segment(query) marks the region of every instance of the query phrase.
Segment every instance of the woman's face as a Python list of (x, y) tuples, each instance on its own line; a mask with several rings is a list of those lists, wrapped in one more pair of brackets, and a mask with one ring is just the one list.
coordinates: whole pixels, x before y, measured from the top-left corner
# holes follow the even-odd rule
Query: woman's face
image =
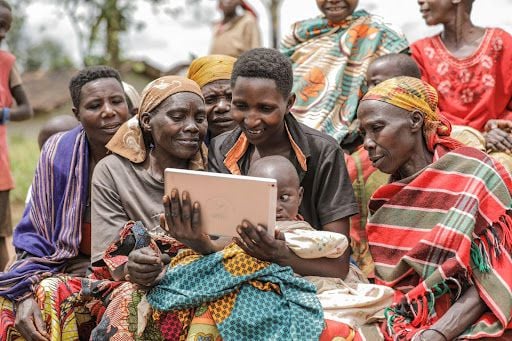
[(284, 125), (284, 115), (290, 110), (293, 100), (285, 99), (278, 89), (274, 80), (270, 79), (243, 77), (239, 76), (233, 88), (232, 111), (233, 119), (237, 122), (246, 136), (250, 143), (256, 146), (264, 144), (275, 136), (283, 133)]
[[(393, 174), (406, 165), (411, 159), (415, 153), (417, 141), (416, 135), (418, 130), (411, 118), (411, 113), (405, 110), (396, 107), (390, 104), (374, 100), (367, 100), (360, 102), (357, 114), (360, 121), (360, 130), (364, 137), (364, 147), (368, 152), (372, 165), (387, 174)], [(421, 130), (421, 124), (419, 128)]]
[(80, 102), (79, 107), (72, 109), (76, 116), (83, 126), (90, 144), (105, 146), (108, 142), (118, 129), (129, 117), (129, 112), (123, 88), (119, 81), (114, 78), (100, 78), (84, 84), (80, 92)]
[(432, 25), (443, 24), (449, 22), (456, 14), (457, 5), (452, 2), (452, 0), (418, 0), (419, 5), (421, 14), (427, 25), (431, 26)]
[(210, 131), (211, 137), (214, 137), (225, 132), (233, 129), (237, 126), (237, 122), (233, 120), (231, 109), (232, 92), (229, 80), (217, 80), (203, 86), (201, 89), (205, 100), (205, 105), (208, 122), (208, 130)]
[(358, 4), (358, 0), (316, 0), (319, 10), (326, 16), (329, 21), (336, 23), (340, 22), (344, 20), (353, 13)]
[(231, 15), (235, 13), (237, 8), (240, 4), (240, 0), (219, 0), (219, 8), (224, 14), (225, 15)]
[(201, 97), (196, 94), (187, 92), (182, 92), (170, 96), (161, 103), (150, 113), (142, 113), (141, 118), (144, 130), (151, 133), (155, 149), (177, 159), (187, 160), (192, 158), (199, 150), (207, 130), (207, 121), (204, 103)]

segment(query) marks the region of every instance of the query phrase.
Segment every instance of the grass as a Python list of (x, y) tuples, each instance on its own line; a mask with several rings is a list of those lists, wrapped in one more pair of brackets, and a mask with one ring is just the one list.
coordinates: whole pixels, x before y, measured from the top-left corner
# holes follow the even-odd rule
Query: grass
[(32, 181), (39, 154), (39, 149), (35, 138), (31, 138), (22, 134), (14, 133), (12, 134), (8, 133), (8, 142), (11, 166), (11, 170), (15, 181), (15, 189), (10, 192), (10, 199), (12, 211), (12, 217), (13, 225), (16, 225), (20, 220), (23, 210), (28, 189)]

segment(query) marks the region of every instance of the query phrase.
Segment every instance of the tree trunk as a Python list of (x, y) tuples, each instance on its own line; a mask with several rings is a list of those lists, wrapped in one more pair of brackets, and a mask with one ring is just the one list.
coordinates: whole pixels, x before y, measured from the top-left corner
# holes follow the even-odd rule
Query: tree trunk
[(119, 35), (121, 31), (122, 22), (122, 15), (117, 0), (106, 0), (105, 5), (104, 11), (106, 12), (106, 44), (105, 49), (107, 61), (109, 65), (117, 69), (119, 68), (121, 63), (120, 56), (120, 42)]
[(277, 48), (279, 47), (280, 37), (280, 11), (283, 0), (270, 0), (269, 12), (270, 16), (271, 41), (272, 47)]

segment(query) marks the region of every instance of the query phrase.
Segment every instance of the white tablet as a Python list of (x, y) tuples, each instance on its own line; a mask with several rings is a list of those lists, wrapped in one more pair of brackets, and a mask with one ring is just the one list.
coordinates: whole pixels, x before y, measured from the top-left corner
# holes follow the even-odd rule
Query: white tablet
[(190, 195), (192, 202), (199, 202), (201, 209), (201, 221), (204, 232), (212, 236), (223, 236), (230, 237), (237, 236), (236, 227), (241, 224), (242, 220), (246, 219), (252, 223), (265, 225), (269, 234), (274, 235), (276, 210), (277, 190), (276, 180), (272, 179), (228, 174), (213, 173), (170, 168), (166, 168), (165, 173), (165, 192), (169, 197), (173, 188), (179, 189), (180, 194), (186, 190)]

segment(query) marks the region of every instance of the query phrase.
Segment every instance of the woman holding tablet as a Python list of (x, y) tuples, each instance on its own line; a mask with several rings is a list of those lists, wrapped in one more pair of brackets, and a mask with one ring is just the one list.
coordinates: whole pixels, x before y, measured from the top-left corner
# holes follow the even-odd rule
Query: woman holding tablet
[(92, 181), (92, 250), (93, 280), (83, 280), (82, 296), (91, 298), (93, 309), (99, 322), (92, 334), (92, 339), (131, 339), (133, 329), (130, 321), (137, 317), (136, 305), (145, 292), (139, 289), (152, 286), (170, 258), (182, 246), (159, 229), (160, 224), (159, 217), (163, 212), (162, 199), (164, 193), (163, 170), (168, 167), (201, 170), (206, 169), (206, 150), (203, 143), (207, 128), (207, 122), (203, 96), (198, 85), (187, 78), (174, 76), (165, 76), (154, 81), (145, 88), (138, 114), (123, 125), (106, 147), (113, 152), (96, 166)]

